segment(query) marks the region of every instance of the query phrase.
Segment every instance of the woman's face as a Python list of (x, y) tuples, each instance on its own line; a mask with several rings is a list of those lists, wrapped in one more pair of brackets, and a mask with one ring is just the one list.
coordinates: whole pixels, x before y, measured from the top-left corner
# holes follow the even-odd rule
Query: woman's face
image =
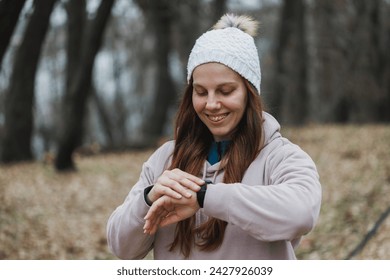
[(245, 111), (247, 102), (247, 91), (242, 77), (237, 73), (225, 65), (218, 63), (208, 63), (197, 66), (193, 72), (193, 87), (192, 100), (194, 108), (197, 114), (202, 121), (208, 128), (214, 137), (215, 141), (229, 140), (233, 132), (239, 123)]

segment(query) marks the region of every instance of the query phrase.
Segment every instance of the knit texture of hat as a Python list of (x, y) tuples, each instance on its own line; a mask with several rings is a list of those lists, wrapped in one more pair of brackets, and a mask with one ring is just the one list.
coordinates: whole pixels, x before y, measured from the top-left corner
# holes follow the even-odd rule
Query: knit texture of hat
[(187, 68), (187, 81), (189, 84), (194, 69), (199, 65), (211, 62), (217, 62), (225, 65), (238, 73), (252, 84), (260, 95), (261, 74), (260, 63), (258, 53), (252, 36), (235, 27), (227, 27), (227, 28), (211, 30), (205, 33), (197, 39), (189, 57)]

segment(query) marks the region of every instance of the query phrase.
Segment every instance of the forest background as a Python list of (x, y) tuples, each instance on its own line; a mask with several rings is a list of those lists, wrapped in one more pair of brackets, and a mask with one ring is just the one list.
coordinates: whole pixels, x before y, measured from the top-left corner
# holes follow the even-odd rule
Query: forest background
[(256, 39), (262, 70), (261, 95), (269, 111), (279, 120), (286, 135), (309, 152), (317, 164), (324, 190), (323, 206), (320, 221), (314, 232), (305, 238), (298, 254), (299, 258), (334, 259), (355, 257), (367, 259), (390, 258), (390, 240), (384, 233), (390, 226), (387, 218), (390, 199), (386, 197), (390, 183), (390, 12), (389, 0), (294, 0), (260, 0), (254, 1), (216, 0), (101, 0), (0, 0), (0, 259), (88, 259), (113, 258), (106, 247), (105, 224), (109, 214), (121, 202), (138, 177), (142, 163), (161, 142), (172, 137), (172, 119), (185, 82), (187, 59), (196, 38), (208, 29), (226, 12), (250, 14), (261, 23), (259, 35)]

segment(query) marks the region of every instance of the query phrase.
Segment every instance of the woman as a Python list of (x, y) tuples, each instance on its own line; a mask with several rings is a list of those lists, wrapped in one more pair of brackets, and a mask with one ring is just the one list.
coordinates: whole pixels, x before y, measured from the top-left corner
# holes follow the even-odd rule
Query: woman
[(156, 151), (143, 166), (140, 179), (132, 189), (123, 204), (114, 211), (108, 222), (107, 233), (109, 246), (114, 254), (123, 259), (139, 259), (145, 257), (153, 248), (155, 259), (295, 259), (294, 251), (301, 237), (313, 228), (319, 216), (321, 200), (321, 188), (315, 165), (308, 155), (298, 147), (281, 136), (279, 124), (273, 117), (263, 111), (260, 96), (261, 73), (259, 59), (253, 38), (258, 23), (245, 16), (224, 15), (212, 30), (203, 34), (196, 42), (188, 61), (188, 85), (185, 91), (177, 114), (175, 128), (175, 140), (167, 142)]

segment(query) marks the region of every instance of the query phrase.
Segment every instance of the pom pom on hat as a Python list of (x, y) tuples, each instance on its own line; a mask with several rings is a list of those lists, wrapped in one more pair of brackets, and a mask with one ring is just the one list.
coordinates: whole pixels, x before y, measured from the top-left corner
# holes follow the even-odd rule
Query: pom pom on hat
[(221, 17), (221, 18), (213, 27), (214, 30), (227, 28), (228, 27), (234, 27), (239, 29), (251, 36), (254, 37), (257, 35), (258, 27), (259, 27), (259, 23), (252, 18), (246, 15), (237, 16), (232, 14), (227, 14)]
[(261, 73), (259, 58), (253, 37), (257, 32), (258, 26), (258, 22), (247, 16), (237, 16), (230, 14), (226, 14), (214, 25), (214, 29), (205, 33), (198, 38), (191, 52), (187, 67), (187, 82), (191, 80), (192, 73), (197, 66), (211, 62), (217, 62), (225, 65), (238, 73), (252, 84), (260, 95)]

